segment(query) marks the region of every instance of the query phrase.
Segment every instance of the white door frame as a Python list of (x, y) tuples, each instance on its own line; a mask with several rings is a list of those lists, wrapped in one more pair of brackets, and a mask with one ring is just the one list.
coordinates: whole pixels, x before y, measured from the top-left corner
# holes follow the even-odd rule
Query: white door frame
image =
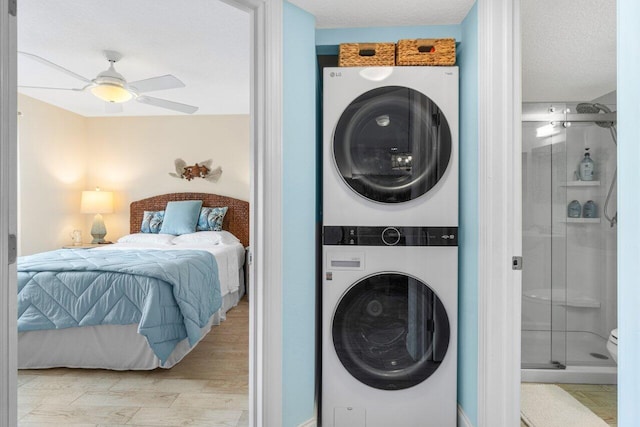
[(255, 427), (277, 426), (282, 424), (282, 308), (282, 86), (282, 0), (222, 0), (251, 13), (251, 118), (251, 209), (250, 214), (251, 258), (250, 281), (252, 285), (250, 303), (250, 314), (249, 406), (251, 425)]
[[(281, 276), (282, 254), (281, 230), (282, 168), (281, 160), (282, 144), (282, 72), (282, 0), (223, 0), (251, 14), (251, 94), (251, 220), (251, 249), (253, 261), (251, 267), (252, 297), (250, 301), (250, 347), (249, 376), (251, 425), (257, 427), (282, 425), (282, 399)], [(7, 14), (10, 0), (0, 0), (0, 95), (0, 427), (15, 427), (17, 415), (17, 337), (15, 265), (8, 266), (8, 233), (16, 234), (16, 215), (17, 161), (16, 146), (17, 140), (16, 19)]]
[(17, 191), (17, 127), (16, 18), (8, 13), (10, 0), (0, 0), (0, 83), (0, 256), (0, 427), (12, 427), (17, 425), (17, 359), (16, 344), (17, 340), (16, 287), (15, 264), (9, 265), (9, 234), (17, 235), (16, 195)]
[(478, 326), (478, 427), (510, 427), (519, 425), (520, 407), (521, 272), (512, 270), (512, 256), (520, 256), (522, 251), (521, 198), (521, 66), (520, 45), (520, 0), (478, 0), (479, 86), (479, 183)]

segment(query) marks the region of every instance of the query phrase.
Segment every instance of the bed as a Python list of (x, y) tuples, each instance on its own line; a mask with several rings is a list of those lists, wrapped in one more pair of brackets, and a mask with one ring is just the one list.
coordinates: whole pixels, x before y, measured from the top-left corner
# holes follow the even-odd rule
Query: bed
[[(208, 193), (171, 193), (130, 203), (130, 235), (124, 236), (117, 243), (92, 249), (63, 249), (19, 259), (19, 303), (18, 364), (21, 369), (61, 367), (122, 370), (146, 370), (172, 367), (188, 354), (209, 331), (225, 319), (226, 312), (236, 305), (245, 292), (244, 272), (245, 250), (249, 243), (249, 202)], [(228, 207), (222, 223), (222, 231), (201, 231), (177, 236), (140, 234), (144, 211), (163, 211), (169, 202), (180, 202), (202, 200), (202, 207)], [(53, 325), (44, 325), (41, 300), (54, 297), (61, 302)], [(72, 316), (77, 308), (83, 317)]]

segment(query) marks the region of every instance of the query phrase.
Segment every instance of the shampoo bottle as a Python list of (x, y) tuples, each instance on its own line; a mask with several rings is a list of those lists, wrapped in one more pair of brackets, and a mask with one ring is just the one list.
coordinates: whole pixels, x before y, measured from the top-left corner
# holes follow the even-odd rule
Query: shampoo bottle
[(589, 149), (590, 148), (586, 148), (584, 156), (579, 165), (578, 171), (580, 180), (585, 181), (592, 181), (594, 174), (594, 163), (590, 156)]
[(589, 200), (584, 204), (582, 213), (584, 218), (596, 218), (597, 216), (597, 207), (594, 201), (593, 200)]
[(581, 216), (581, 212), (582, 208), (580, 203), (576, 200), (574, 200), (569, 203), (568, 207), (567, 216), (571, 218), (578, 218)]

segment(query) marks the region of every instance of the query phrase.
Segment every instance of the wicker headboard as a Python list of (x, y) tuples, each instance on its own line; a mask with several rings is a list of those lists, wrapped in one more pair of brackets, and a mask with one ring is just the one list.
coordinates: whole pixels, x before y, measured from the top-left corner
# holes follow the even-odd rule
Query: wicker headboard
[(172, 193), (152, 197), (138, 201), (132, 202), (130, 206), (130, 233), (139, 233), (141, 225), (144, 211), (156, 211), (165, 209), (167, 202), (172, 201), (203, 200), (203, 207), (220, 207), (227, 206), (228, 210), (223, 221), (223, 230), (227, 230), (236, 236), (242, 243), (245, 247), (249, 245), (249, 203), (244, 201), (224, 196), (206, 193)]

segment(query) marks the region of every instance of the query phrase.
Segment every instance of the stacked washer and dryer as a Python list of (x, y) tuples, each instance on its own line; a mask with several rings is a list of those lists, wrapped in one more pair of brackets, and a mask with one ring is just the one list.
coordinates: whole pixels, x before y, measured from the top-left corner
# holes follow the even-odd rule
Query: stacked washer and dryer
[(321, 426), (326, 427), (452, 427), (456, 425), (458, 251), (458, 67), (453, 67), (324, 68), (323, 145), (323, 221)]

